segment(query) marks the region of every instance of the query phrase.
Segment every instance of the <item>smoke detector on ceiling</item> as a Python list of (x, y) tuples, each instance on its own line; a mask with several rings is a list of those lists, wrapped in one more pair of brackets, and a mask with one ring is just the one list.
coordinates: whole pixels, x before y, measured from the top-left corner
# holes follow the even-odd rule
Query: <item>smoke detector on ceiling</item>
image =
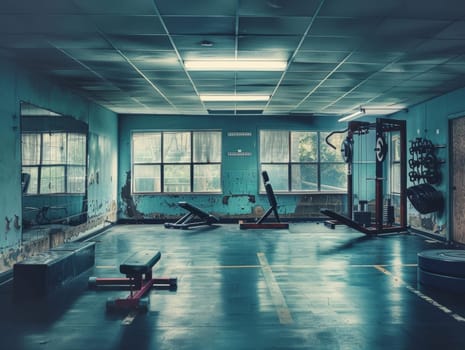
[(212, 47), (214, 45), (212, 41), (207, 40), (203, 40), (200, 42), (200, 46), (205, 47)]

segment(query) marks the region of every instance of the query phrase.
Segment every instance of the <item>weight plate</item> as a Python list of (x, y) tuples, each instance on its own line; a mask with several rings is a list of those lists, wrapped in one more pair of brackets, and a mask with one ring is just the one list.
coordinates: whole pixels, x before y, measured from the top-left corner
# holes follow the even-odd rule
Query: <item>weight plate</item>
[(352, 162), (352, 158), (353, 150), (351, 141), (347, 138), (342, 142), (341, 147), (341, 154), (343, 159), (345, 163), (349, 163)]
[(465, 293), (465, 278), (455, 277), (438, 274), (432, 273), (424, 270), (418, 267), (417, 272), (418, 282), (423, 285), (455, 293)]
[(378, 162), (383, 162), (386, 156), (387, 152), (387, 145), (383, 136), (382, 137), (381, 135), (377, 137), (376, 144), (376, 149), (375, 147), (376, 154), (376, 158)]
[(465, 278), (465, 250), (441, 249), (434, 249), (432, 250), (428, 250), (418, 253), (418, 267), (426, 271), (443, 275)]

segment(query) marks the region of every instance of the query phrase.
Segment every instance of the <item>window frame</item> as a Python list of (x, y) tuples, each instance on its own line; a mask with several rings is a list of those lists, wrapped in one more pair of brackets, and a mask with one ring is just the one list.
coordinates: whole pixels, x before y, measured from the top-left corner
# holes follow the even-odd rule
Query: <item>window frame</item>
[[(287, 167), (287, 190), (274, 189), (274, 192), (285, 195), (304, 194), (342, 194), (346, 193), (347, 189), (335, 190), (326, 190), (322, 189), (322, 167), (326, 165), (346, 165), (342, 158), (340, 161), (332, 160), (322, 160), (321, 152), (322, 144), (326, 140), (321, 134), (332, 132), (327, 130), (308, 130), (269, 129), (260, 129), (258, 133), (259, 140), (258, 141), (259, 146), (258, 155), (259, 153), (258, 165), (260, 172), (264, 169), (264, 165), (282, 165)], [(269, 131), (287, 133), (288, 143), (288, 161), (286, 162), (281, 161), (263, 162), (261, 161), (262, 153), (262, 132), (271, 132)], [(292, 148), (292, 133), (312, 133), (316, 134), (317, 145), (316, 156), (316, 160), (302, 161), (293, 161)], [(293, 190), (292, 168), (299, 165), (308, 165), (316, 167), (316, 188), (307, 190), (303, 189)], [(259, 179), (259, 193), (262, 194), (266, 193), (260, 176)], [(271, 177), (271, 183), (273, 183), (273, 179)]]
[[(135, 130), (131, 131), (131, 193), (137, 195), (168, 195), (191, 194), (221, 194), (223, 189), (222, 186), (222, 140), (223, 138), (222, 131), (218, 129), (201, 129), (197, 130)], [(219, 145), (220, 149), (218, 152), (219, 156), (219, 161), (194, 161), (195, 156), (194, 147), (194, 133), (204, 133), (206, 132), (218, 133), (220, 137)], [(190, 159), (187, 161), (172, 162), (174, 161), (165, 162), (166, 153), (164, 153), (165, 147), (165, 134), (176, 134), (178, 133), (189, 133), (190, 153)], [(160, 153), (157, 161), (135, 162), (134, 134), (160, 134), (159, 147)], [(201, 165), (217, 165), (219, 168), (219, 189), (210, 191), (195, 191), (195, 167)], [(169, 166), (189, 166), (189, 184), (188, 182), (189, 191), (166, 191), (166, 169)], [(135, 166), (155, 166), (159, 167), (158, 186), (154, 186), (159, 191), (141, 191), (136, 189)]]
[[(35, 145), (38, 150), (38, 156), (36, 163), (24, 162), (24, 150), (22, 145), (21, 150), (21, 154), (22, 160), (21, 164), (22, 172), (25, 172), (24, 169), (33, 169), (37, 173), (37, 177), (34, 182), (33, 188), (37, 190), (33, 192), (29, 191), (31, 187), (31, 182), (27, 188), (29, 189), (23, 194), (29, 196), (40, 196), (63, 195), (83, 195), (86, 193), (87, 169), (87, 145), (88, 137), (87, 133), (71, 131), (28, 131), (21, 134), (21, 143), (23, 146), (23, 135), (38, 135), (38, 143)], [(48, 135), (57, 134), (64, 134), (65, 143), (64, 160), (55, 163), (53, 159), (44, 159), (44, 135)], [(46, 171), (52, 171), (63, 167), (63, 181), (55, 184), (55, 187), (62, 187), (64, 191), (58, 191), (44, 192), (42, 180)], [(70, 155), (69, 150), (70, 136), (75, 135), (83, 139), (83, 163), (69, 162)], [(75, 169), (82, 168), (84, 171), (84, 176), (82, 182), (82, 191), (70, 191), (71, 188), (75, 188), (75, 183), (71, 184), (68, 177), (71, 168)]]

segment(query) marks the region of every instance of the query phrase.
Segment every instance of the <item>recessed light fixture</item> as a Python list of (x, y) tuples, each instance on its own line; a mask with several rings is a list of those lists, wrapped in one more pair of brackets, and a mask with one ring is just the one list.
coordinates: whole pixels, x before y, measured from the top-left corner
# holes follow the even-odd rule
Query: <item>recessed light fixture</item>
[(246, 101), (255, 102), (259, 102), (268, 101), (270, 97), (269, 95), (265, 95), (237, 94), (202, 94), (198, 96), (200, 97), (201, 101), (208, 102), (248, 102)]
[(184, 64), (186, 70), (195, 71), (285, 71), (288, 62), (273, 60), (213, 60), (201, 60), (185, 61)]

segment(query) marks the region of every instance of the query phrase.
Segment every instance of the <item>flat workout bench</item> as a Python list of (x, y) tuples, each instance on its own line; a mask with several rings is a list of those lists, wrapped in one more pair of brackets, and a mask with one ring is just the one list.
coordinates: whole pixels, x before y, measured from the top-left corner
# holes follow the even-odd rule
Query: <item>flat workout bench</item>
[[(178, 205), (189, 212), (180, 218), (179, 220), (174, 223), (164, 223), (165, 228), (186, 229), (197, 226), (206, 225), (210, 225), (214, 223), (218, 223), (219, 219), (195, 206), (186, 202), (178, 202)], [(195, 218), (197, 218), (197, 221), (191, 221)]]
[(148, 304), (140, 299), (154, 286), (169, 288), (171, 290), (176, 290), (177, 286), (177, 278), (152, 278), (152, 268), (161, 259), (161, 255), (160, 251), (154, 250), (142, 250), (127, 258), (120, 266), (120, 272), (126, 275), (126, 278), (99, 278), (93, 277), (89, 278), (89, 287), (99, 287), (103, 286), (122, 287), (130, 287), (130, 295), (125, 298), (121, 298), (107, 301), (106, 308), (112, 310), (121, 309), (142, 309), (147, 310)]

